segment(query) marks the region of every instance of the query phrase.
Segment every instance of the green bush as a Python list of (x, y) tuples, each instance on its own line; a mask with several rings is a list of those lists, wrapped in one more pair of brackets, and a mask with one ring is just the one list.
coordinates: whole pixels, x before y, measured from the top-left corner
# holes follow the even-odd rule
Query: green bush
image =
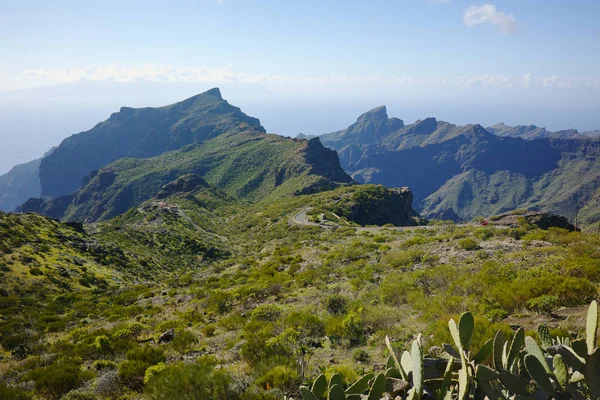
[(52, 399), (59, 399), (65, 394), (79, 386), (83, 378), (80, 364), (74, 361), (68, 360), (63, 360), (52, 365), (32, 370), (27, 373), (23, 379), (28, 380), (35, 381), (35, 390), (43, 396)]
[(30, 399), (30, 395), (26, 392), (20, 389), (7, 386), (0, 382), (0, 399), (5, 400), (26, 400)]
[(118, 369), (118, 374), (119, 378), (123, 384), (135, 390), (140, 390), (143, 386), (143, 381), (145, 374), (147, 368), (151, 366), (151, 365), (143, 361), (137, 360), (125, 360), (119, 364)]
[(181, 363), (169, 365), (164, 369), (154, 374), (149, 380), (145, 390), (145, 394), (149, 400), (195, 399), (232, 399), (236, 398), (231, 390), (231, 378), (223, 369), (215, 370), (212, 362), (205, 359), (200, 359), (196, 363), (192, 364)]
[(470, 251), (477, 250), (480, 248), (478, 244), (474, 239), (470, 238), (465, 238), (458, 241), (458, 246), (464, 250)]
[(338, 314), (344, 314), (347, 312), (348, 304), (348, 300), (344, 297), (338, 294), (334, 294), (326, 298), (325, 302), (325, 306), (328, 312), (335, 315)]
[(370, 356), (368, 352), (366, 350), (362, 349), (357, 349), (353, 354), (353, 359), (358, 362), (362, 363), (366, 363), (370, 360)]
[(204, 325), (201, 329), (202, 333), (206, 336), (209, 337), (213, 336), (216, 330), (216, 325), (214, 324), (206, 324), (208, 325)]
[(534, 310), (540, 313), (544, 313), (548, 314), (558, 307), (559, 303), (558, 297), (553, 295), (544, 295), (528, 300), (526, 304), (529, 309)]
[(258, 379), (257, 383), (265, 389), (269, 390), (275, 388), (282, 390), (286, 394), (293, 394), (299, 382), (298, 374), (295, 368), (291, 368), (287, 366), (280, 365), (270, 370)]
[(366, 341), (364, 329), (364, 323), (361, 315), (359, 311), (351, 311), (348, 315), (341, 323), (342, 331), (342, 337), (349, 341), (350, 346), (354, 346), (362, 344)]
[(117, 367), (116, 363), (114, 361), (108, 360), (95, 360), (92, 365), (95, 370), (99, 371), (112, 369), (116, 369)]
[(251, 312), (251, 319), (259, 321), (271, 321), (269, 322), (276, 321), (280, 317), (281, 313), (281, 308), (275, 305), (269, 304), (265, 304), (257, 307)]
[(176, 331), (175, 336), (171, 344), (174, 349), (180, 353), (183, 354), (189, 350), (193, 345), (197, 344), (199, 340), (194, 334), (187, 330), (184, 329)]
[(126, 354), (126, 360), (120, 363), (118, 369), (118, 375), (122, 382), (129, 387), (135, 390), (138, 390), (142, 388), (146, 369), (149, 367), (165, 361), (164, 353), (162, 349), (148, 346), (143, 347), (139, 347), (129, 350)]
[(84, 390), (78, 389), (80, 390), (73, 390), (71, 391), (61, 398), (61, 400), (95, 400), (97, 399), (96, 395), (92, 392), (88, 390)]

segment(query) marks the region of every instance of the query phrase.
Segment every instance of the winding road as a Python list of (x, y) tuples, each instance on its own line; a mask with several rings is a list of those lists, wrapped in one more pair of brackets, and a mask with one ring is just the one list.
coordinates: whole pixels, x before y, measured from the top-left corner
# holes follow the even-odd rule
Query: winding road
[[(326, 229), (335, 229), (341, 226), (330, 221), (329, 224), (312, 222), (310, 221), (307, 213), (311, 210), (311, 208), (307, 208), (295, 214), (291, 220), (291, 222), (298, 225), (307, 226), (317, 226)], [(354, 227), (358, 231), (379, 231), (385, 229), (407, 230), (418, 229), (428, 229), (431, 227), (426, 225), (419, 226), (405, 226), (385, 227), (376, 226), (370, 227)]]

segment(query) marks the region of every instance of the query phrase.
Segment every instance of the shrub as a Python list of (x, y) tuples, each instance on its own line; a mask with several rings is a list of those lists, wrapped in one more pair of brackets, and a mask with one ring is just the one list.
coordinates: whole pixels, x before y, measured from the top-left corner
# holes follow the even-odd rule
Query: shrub
[(120, 329), (113, 333), (113, 338), (117, 340), (129, 340), (131, 339), (136, 340), (141, 334), (144, 330), (148, 328), (147, 326), (139, 323), (132, 323)]
[(364, 343), (365, 339), (364, 330), (364, 325), (363, 320), (359, 312), (353, 311), (343, 320), (341, 325), (343, 338), (349, 340), (351, 346), (355, 346)]
[(353, 356), (354, 360), (358, 362), (364, 363), (368, 362), (370, 358), (369, 354), (366, 350), (362, 349), (356, 349), (358, 350), (354, 351)]
[(145, 374), (146, 370), (150, 365), (145, 362), (138, 360), (125, 360), (119, 364), (118, 371), (118, 376), (121, 382), (132, 389), (136, 390), (141, 389), (143, 385), (143, 381)]
[(486, 316), (490, 321), (494, 322), (498, 322), (508, 317), (509, 313), (505, 310), (496, 308), (489, 311), (486, 315)]
[(27, 400), (31, 397), (24, 391), (20, 389), (7, 386), (0, 382), (0, 399), (5, 400)]
[(335, 294), (328, 297), (325, 301), (325, 306), (328, 312), (335, 315), (338, 314), (344, 314), (347, 312), (348, 304), (348, 300), (344, 297), (338, 294)]
[(119, 364), (118, 375), (122, 382), (126, 385), (135, 390), (140, 389), (143, 385), (143, 381), (145, 374), (147, 368), (151, 366), (165, 361), (164, 353), (162, 349), (148, 346), (143, 347), (138, 347), (131, 350), (126, 353), (126, 360)]
[(461, 248), (468, 251), (471, 251), (479, 249), (479, 245), (478, 244), (474, 239), (470, 238), (465, 238), (460, 240), (459, 240), (457, 244)]
[(156, 375), (162, 371), (166, 368), (166, 364), (164, 363), (160, 363), (158, 364), (150, 367), (146, 369), (144, 377), (144, 383), (146, 384)]
[(95, 370), (99, 371), (112, 369), (116, 369), (117, 367), (116, 363), (114, 361), (108, 360), (95, 360), (92, 365)]
[(37, 368), (29, 372), (25, 376), (25, 380), (31, 380), (35, 382), (35, 390), (43, 396), (53, 399), (59, 399), (64, 395), (78, 386), (81, 380), (81, 373), (80, 364), (72, 361), (64, 361), (47, 367)]
[(298, 373), (295, 369), (285, 366), (280, 365), (268, 371), (268, 372), (258, 379), (258, 384), (268, 390), (273, 388), (277, 388), (288, 394), (294, 393), (295, 390), (299, 381)]
[(208, 337), (209, 337), (213, 336), (216, 330), (216, 325), (214, 324), (208, 324), (204, 326), (203, 326), (201, 330), (204, 335)]
[(73, 390), (71, 391), (61, 398), (61, 400), (96, 400), (96, 397), (92, 391), (81, 389), (77, 389), (79, 390)]
[(271, 322), (277, 320), (281, 314), (281, 308), (277, 306), (269, 304), (265, 304), (255, 308), (251, 313), (251, 319), (259, 321), (267, 321)]
[(109, 337), (105, 335), (100, 335), (95, 338), (94, 342), (94, 346), (101, 354), (106, 355), (111, 354), (113, 350), (112, 347)]
[(557, 296), (551, 295), (541, 295), (543, 296), (536, 297), (527, 301), (527, 307), (532, 310), (534, 310), (540, 313), (545, 313), (549, 314), (556, 308), (557, 308), (559, 304), (559, 300)]
[(187, 330), (177, 330), (173, 340), (171, 344), (175, 350), (182, 354), (189, 350), (192, 346), (198, 343), (198, 338), (192, 333)]
[(235, 398), (231, 392), (230, 385), (231, 379), (227, 373), (223, 370), (215, 370), (213, 364), (210, 360), (202, 359), (193, 364), (180, 363), (171, 365), (153, 375), (148, 382), (145, 391), (147, 398), (154, 400), (195, 399), (224, 399)]
[(354, 382), (360, 378), (357, 372), (353, 367), (346, 365), (336, 365), (330, 367), (326, 369), (325, 374), (329, 380), (333, 374), (337, 374), (341, 376), (344, 382)]

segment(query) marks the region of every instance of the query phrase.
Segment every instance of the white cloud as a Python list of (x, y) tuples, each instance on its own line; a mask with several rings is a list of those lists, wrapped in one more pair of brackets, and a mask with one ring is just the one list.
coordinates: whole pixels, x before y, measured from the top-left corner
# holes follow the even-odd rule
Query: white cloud
[(512, 33), (516, 31), (518, 27), (517, 24), (516, 19), (512, 14), (508, 15), (503, 12), (497, 10), (496, 6), (491, 4), (484, 4), (486, 5), (476, 6), (474, 5), (467, 8), (464, 15), (464, 23), (470, 27), (485, 23), (489, 23), (496, 26), (500, 31), (506, 34)]
[(536, 77), (529, 73), (523, 76), (510, 76), (485, 74), (453, 77), (375, 76), (351, 76), (345, 75), (301, 76), (254, 74), (237, 71), (232, 66), (216, 67), (170, 66), (149, 64), (129, 66), (110, 64), (54, 69), (40, 68), (28, 70), (16, 75), (0, 74), (0, 91), (15, 90), (36, 87), (85, 81), (92, 82), (109, 82), (132, 83), (146, 82), (169, 83), (199, 83), (209, 85), (253, 84), (275, 91), (284, 91), (295, 88), (299, 91), (335, 88), (342, 90), (359, 87), (372, 88), (384, 87), (397, 89), (430, 87), (435, 88), (496, 88), (500, 89), (521, 88), (589, 88), (600, 89), (600, 77), (562, 77), (556, 76)]

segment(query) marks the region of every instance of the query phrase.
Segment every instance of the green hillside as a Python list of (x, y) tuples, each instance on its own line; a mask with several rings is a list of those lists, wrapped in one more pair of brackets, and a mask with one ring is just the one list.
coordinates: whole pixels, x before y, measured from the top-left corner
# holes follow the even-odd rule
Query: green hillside
[(72, 195), (56, 198), (46, 203), (32, 202), (24, 205), (23, 211), (40, 211), (56, 218), (88, 222), (115, 217), (151, 198), (165, 185), (183, 175), (192, 173), (201, 176), (211, 186), (222, 190), (230, 196), (250, 201), (279, 196), (313, 192), (332, 188), (339, 184), (350, 183), (352, 179), (340, 168), (336, 153), (323, 147), (318, 140), (296, 140), (254, 131), (246, 131), (238, 133), (223, 134), (201, 144), (193, 145), (149, 159), (125, 158), (104, 167), (89, 177), (86, 185)]
[[(7, 398), (81, 398), (162, 398), (207, 393), (208, 398), (255, 399), (281, 399), (285, 395), (298, 396), (298, 386), (322, 373), (339, 373), (347, 383), (367, 371), (379, 371), (388, 355), (382, 342), (387, 334), (402, 351), (419, 331), (425, 333), (423, 349), (448, 341), (447, 318), (469, 309), (480, 316), (474, 346), (500, 328), (509, 335), (515, 325), (531, 330), (542, 320), (555, 332), (581, 331), (587, 302), (597, 297), (600, 273), (599, 236), (553, 229), (545, 232), (526, 224), (518, 229), (441, 224), (403, 229), (352, 226), (342, 222), (336, 230), (293, 222), (294, 215), (305, 208), (336, 210), (342, 199), (363, 198), (354, 195), (362, 186), (342, 187), (312, 195), (288, 196), (250, 203), (230, 198), (225, 192), (202, 185), (198, 179), (188, 175), (174, 186), (184, 191), (167, 191), (116, 218), (85, 226), (87, 234), (51, 219), (32, 214), (1, 214), (0, 225), (2, 238), (0, 306), (0, 393)], [(375, 197), (377, 189), (365, 191)]]

